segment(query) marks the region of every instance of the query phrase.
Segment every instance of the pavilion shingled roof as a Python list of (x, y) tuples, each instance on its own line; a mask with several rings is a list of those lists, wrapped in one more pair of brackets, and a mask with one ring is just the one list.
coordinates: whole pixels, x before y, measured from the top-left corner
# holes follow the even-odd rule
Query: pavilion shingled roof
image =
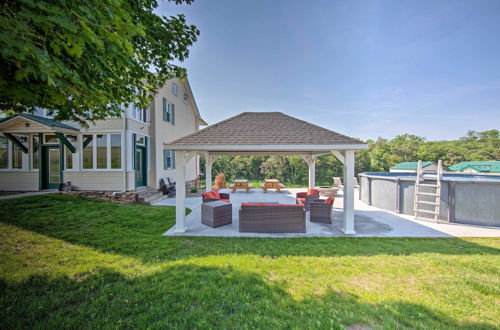
[(365, 144), (364, 142), (293, 117), (280, 112), (245, 112), (209, 126), (201, 130), (178, 139), (168, 144), (171, 145), (281, 145), (328, 145)]

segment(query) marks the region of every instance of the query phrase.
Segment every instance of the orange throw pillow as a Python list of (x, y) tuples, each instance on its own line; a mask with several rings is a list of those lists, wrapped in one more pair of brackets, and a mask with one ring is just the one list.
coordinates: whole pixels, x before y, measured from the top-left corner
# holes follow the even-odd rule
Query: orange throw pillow
[(334, 202), (334, 198), (330, 197), (329, 198), (325, 200), (325, 204), (332, 204)]
[(317, 195), (319, 194), (319, 190), (318, 189), (310, 188), (309, 187), (307, 194), (308, 195)]

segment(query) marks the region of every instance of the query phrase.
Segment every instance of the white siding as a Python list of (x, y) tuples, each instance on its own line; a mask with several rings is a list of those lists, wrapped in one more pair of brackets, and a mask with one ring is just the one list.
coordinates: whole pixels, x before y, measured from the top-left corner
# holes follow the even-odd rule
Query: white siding
[(92, 190), (115, 191), (123, 191), (124, 175), (124, 171), (81, 171), (77, 172), (69, 171), (64, 171), (64, 182), (71, 181), (74, 190)]
[(137, 121), (133, 119), (127, 119), (127, 129), (136, 133), (143, 135), (149, 135), (150, 133), (150, 127), (148, 124)]
[(38, 179), (39, 174), (38, 171), (27, 172), (15, 171), (0, 171), (0, 191), (36, 191), (40, 188), (38, 184), (39, 178)]

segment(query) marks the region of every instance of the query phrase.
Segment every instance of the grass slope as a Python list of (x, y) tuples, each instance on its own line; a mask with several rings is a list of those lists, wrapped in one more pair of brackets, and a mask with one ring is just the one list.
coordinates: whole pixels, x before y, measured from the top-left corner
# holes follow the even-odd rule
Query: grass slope
[(0, 224), (0, 328), (98, 328), (162, 327), (195, 328), (331, 328), (372, 326), (378, 328), (476, 328), (493, 329), (499, 327), (500, 271), (500, 239), (417, 239), (349, 238), (248, 239), (240, 238), (167, 238), (160, 235), (174, 224), (173, 208), (135, 205), (120, 205), (63, 195), (46, 195), (1, 201)]

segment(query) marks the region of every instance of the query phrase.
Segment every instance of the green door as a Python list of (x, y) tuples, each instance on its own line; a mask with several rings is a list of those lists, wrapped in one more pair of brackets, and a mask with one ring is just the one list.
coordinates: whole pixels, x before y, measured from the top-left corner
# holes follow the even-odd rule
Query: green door
[(60, 150), (59, 146), (44, 146), (43, 149), (42, 176), (42, 189), (58, 189), (61, 182), (61, 176), (62, 172), (61, 163), (61, 157)]
[(148, 185), (147, 184), (147, 167), (146, 158), (147, 156), (146, 147), (140, 146), (136, 146), (135, 153), (135, 175), (136, 187), (140, 187)]

